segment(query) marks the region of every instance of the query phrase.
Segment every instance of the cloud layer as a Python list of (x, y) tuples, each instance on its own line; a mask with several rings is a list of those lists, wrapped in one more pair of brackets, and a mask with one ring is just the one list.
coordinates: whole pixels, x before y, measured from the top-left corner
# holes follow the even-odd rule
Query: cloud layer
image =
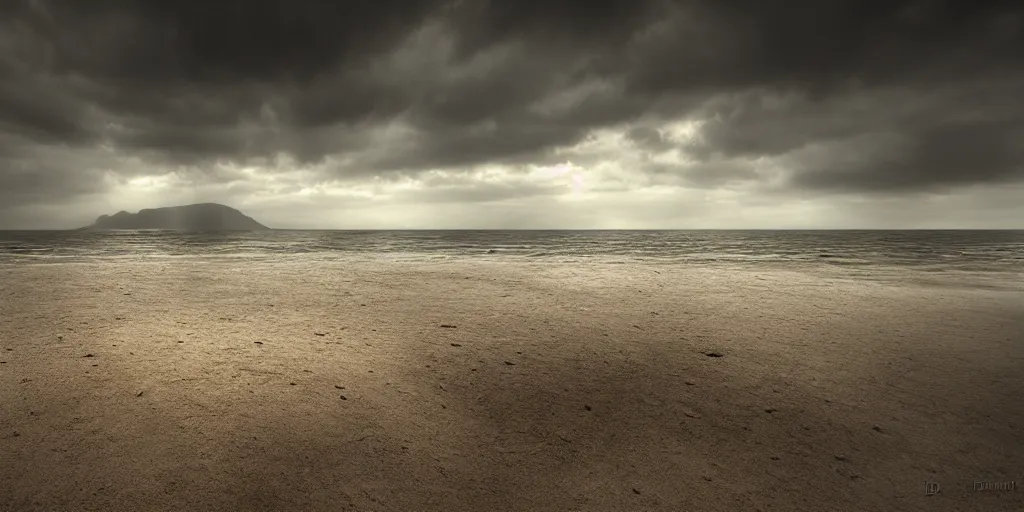
[[(981, 189), (1011, 189), (1024, 180), (1024, 109), (1018, 100), (1024, 89), (1024, 10), (1011, 2), (897, 1), (893, 2), (700, 0), (499, 2), (495, 0), (334, 2), (325, 1), (161, 2), (119, 0), (12, 0), (0, 8), (0, 226), (74, 223), (101, 212), (195, 197), (254, 208), (299, 226), (312, 214), (284, 216), (300, 206), (363, 211), (371, 226), (405, 226), (403, 210), (454, 228), (460, 215), (484, 217), (498, 227), (549, 227), (551, 215), (564, 215), (566, 227), (648, 226), (697, 227), (674, 219), (705, 219), (707, 225), (754, 225), (750, 217), (719, 223), (729, 196), (752, 215), (766, 218), (761, 205), (774, 204), (780, 224), (802, 224), (796, 199), (825, 202), (917, 198), (944, 195), (975, 199), (960, 208), (967, 220), (992, 203)], [(629, 214), (656, 195), (666, 202), (656, 219)], [(875, 221), (853, 209), (830, 225)]]

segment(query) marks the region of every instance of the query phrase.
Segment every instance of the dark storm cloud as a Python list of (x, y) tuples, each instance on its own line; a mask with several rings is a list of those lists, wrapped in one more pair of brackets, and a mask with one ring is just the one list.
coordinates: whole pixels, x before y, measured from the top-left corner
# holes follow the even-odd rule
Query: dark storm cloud
[[(119, 156), (137, 156), (154, 169), (261, 161), (283, 153), (308, 164), (330, 156), (348, 163), (328, 167), (349, 176), (502, 162), (518, 164), (551, 160), (554, 150), (581, 142), (596, 128), (634, 125), (625, 137), (649, 152), (683, 149), (698, 161), (673, 171), (654, 164), (634, 171), (690, 173), (689, 182), (711, 186), (754, 177), (750, 169), (725, 162), (771, 156), (789, 164), (794, 186), (831, 190), (913, 189), (935, 185), (1020, 180), (1021, 107), (1017, 99), (1023, 71), (1022, 9), (1011, 2), (800, 0), (777, 2), (692, 0), (507, 2), (494, 0), (236, 1), (16, 0), (0, 5), (0, 130), (5, 134), (0, 151), (15, 153), (18, 139), (33, 147), (110, 148)], [(96, 181), (64, 159), (35, 150), (41, 177)], [(652, 124), (683, 118), (701, 121), (700, 140), (684, 144), (665, 138)], [(41, 180), (8, 163), (0, 171), (7, 194), (39, 193)], [(904, 110), (905, 102), (939, 88), (948, 91), (916, 109)], [(93, 189), (84, 186), (54, 189), (54, 195)], [(96, 156), (94, 166), (122, 171)]]

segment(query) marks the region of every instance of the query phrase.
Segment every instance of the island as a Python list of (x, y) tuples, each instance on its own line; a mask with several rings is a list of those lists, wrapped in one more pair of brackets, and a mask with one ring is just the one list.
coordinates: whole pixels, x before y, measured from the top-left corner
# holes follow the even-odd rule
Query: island
[(134, 214), (122, 210), (114, 215), (102, 215), (91, 225), (80, 229), (87, 230), (156, 229), (194, 231), (249, 231), (270, 229), (235, 209), (221, 204), (211, 203), (202, 203), (189, 205), (148, 209), (143, 209)]

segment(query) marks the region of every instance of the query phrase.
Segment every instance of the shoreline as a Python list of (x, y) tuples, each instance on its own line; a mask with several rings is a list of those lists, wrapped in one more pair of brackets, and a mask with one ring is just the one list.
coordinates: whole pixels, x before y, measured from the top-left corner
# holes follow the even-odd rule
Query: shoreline
[[(824, 510), (987, 510), (1024, 504), (1023, 494), (954, 492), (957, 481), (1021, 481), (1024, 408), (1008, 406), (1024, 395), (1023, 303), (1016, 294), (990, 290), (871, 283), (775, 270), (751, 272), (678, 266), (608, 266), (451, 262), (428, 264), (362, 261), (312, 265), (148, 263), (0, 266), (0, 404), (0, 434), (6, 471), (0, 469), (0, 509), (208, 510), (259, 509), (352, 510)], [(941, 483), (944, 492), (925, 497), (925, 481)]]

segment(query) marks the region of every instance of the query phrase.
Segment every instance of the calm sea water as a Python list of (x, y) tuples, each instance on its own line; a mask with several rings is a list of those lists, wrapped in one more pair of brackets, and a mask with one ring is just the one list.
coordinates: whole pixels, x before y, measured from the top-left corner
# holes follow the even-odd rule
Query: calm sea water
[(1024, 279), (1024, 231), (853, 231), (716, 231), (276, 231), (263, 232), (195, 233), (164, 231), (0, 231), (0, 265), (138, 260), (149, 261), (184, 259), (316, 261), (372, 258), (395, 261), (433, 261), (456, 260), (500, 261), (521, 260), (543, 263), (569, 263), (621, 264), (625, 263), (845, 268), (852, 272), (886, 269), (939, 273), (986, 273), (1009, 279)]

